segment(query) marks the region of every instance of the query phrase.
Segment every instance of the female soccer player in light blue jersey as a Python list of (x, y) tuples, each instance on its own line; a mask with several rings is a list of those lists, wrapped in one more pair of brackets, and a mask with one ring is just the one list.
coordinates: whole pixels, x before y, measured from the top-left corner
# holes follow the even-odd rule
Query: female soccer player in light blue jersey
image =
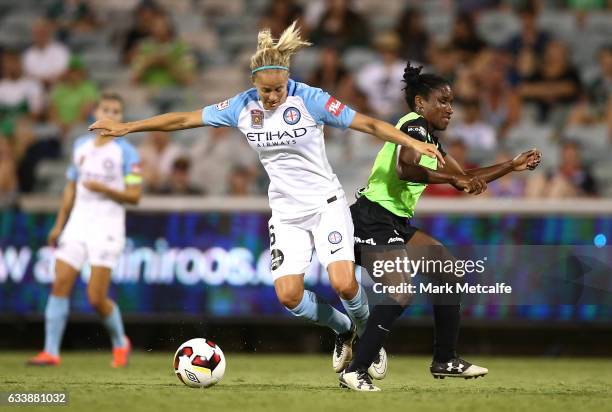
[[(45, 349), (30, 360), (29, 364), (43, 366), (60, 365), (59, 350), (69, 311), (69, 297), (79, 273), (86, 262), (92, 266), (87, 291), (89, 302), (100, 316), (111, 337), (113, 352), (112, 367), (123, 367), (127, 365), (131, 345), (125, 334), (119, 307), (108, 297), (111, 273), (123, 250), (125, 242), (125, 204), (137, 204), (141, 195), (141, 178), (139, 170), (139, 156), (137, 150), (124, 139), (112, 140), (93, 134), (87, 134), (76, 140), (67, 176), (68, 182), (65, 188), (61, 207), (58, 213), (55, 224), (49, 235), (49, 245), (55, 248), (55, 278), (45, 311)], [(123, 101), (119, 95), (108, 93), (102, 95), (95, 111), (96, 119), (106, 118), (121, 121), (123, 113)]]
[[(121, 136), (133, 132), (155, 130), (169, 131), (205, 126), (238, 128), (257, 152), (270, 179), (269, 198), (272, 216), (269, 222), (271, 257), (271, 269), (278, 300), (293, 314), (334, 330), (337, 336), (333, 359), (333, 369), (338, 373), (346, 367), (352, 356), (352, 344), (356, 334), (362, 333), (369, 315), (366, 295), (356, 281), (354, 267), (353, 227), (347, 202), (339, 181), (331, 169), (325, 153), (323, 130), (325, 125), (341, 128), (351, 128), (402, 145), (443, 161), (441, 155), (433, 145), (410, 138), (389, 124), (358, 113), (324, 91), (293, 80), (289, 77), (290, 57), (298, 50), (311, 44), (302, 40), (294, 22), (275, 42), (267, 29), (258, 34), (258, 49), (251, 59), (251, 74), (254, 87), (220, 103), (191, 112), (165, 114), (139, 121), (126, 123), (104, 120), (94, 123), (90, 129), (102, 129), (105, 136)], [(320, 261), (327, 269), (332, 287), (338, 294), (349, 316), (342, 314), (312, 292), (304, 289), (304, 274), (310, 263), (314, 248)], [(382, 351), (378, 361), (378, 371), (386, 371), (386, 354)], [(384, 373), (375, 376), (384, 377)]]

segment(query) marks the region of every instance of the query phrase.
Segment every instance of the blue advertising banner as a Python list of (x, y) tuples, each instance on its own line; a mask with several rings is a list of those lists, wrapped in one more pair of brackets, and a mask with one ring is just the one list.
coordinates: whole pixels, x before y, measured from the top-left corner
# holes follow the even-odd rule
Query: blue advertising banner
[[(229, 317), (290, 316), (277, 301), (271, 281), (268, 231), (267, 226), (269, 215), (264, 212), (129, 212), (127, 220), (128, 241), (125, 250), (113, 274), (111, 293), (126, 314), (178, 314)], [(5, 211), (0, 214), (0, 313), (5, 314), (34, 314), (43, 312), (53, 275), (53, 249), (46, 245), (46, 237), (54, 221), (54, 214)], [(413, 221), (415, 225), (448, 245), (492, 244), (521, 245), (548, 245), (571, 244), (591, 246), (612, 229), (612, 218), (501, 216), (427, 217)], [(491, 320), (532, 320), (612, 321), (612, 311), (609, 307), (594, 305), (522, 305), (518, 300), (515, 305), (481, 305), (464, 307), (465, 318)], [(333, 303), (339, 302), (330, 286), (326, 273), (315, 257), (306, 279), (307, 288), (314, 290)], [(73, 294), (71, 307), (74, 312), (91, 313), (86, 296), (86, 285), (89, 274), (88, 268), (84, 268)], [(431, 308), (417, 304), (408, 310), (407, 316), (418, 318), (428, 314)], [(515, 290), (515, 296), (520, 296), (521, 290)]]

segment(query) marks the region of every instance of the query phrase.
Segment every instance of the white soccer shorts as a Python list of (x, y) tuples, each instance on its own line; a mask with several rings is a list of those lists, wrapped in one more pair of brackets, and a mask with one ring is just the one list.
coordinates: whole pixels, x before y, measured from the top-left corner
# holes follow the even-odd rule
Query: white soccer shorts
[(349, 208), (345, 197), (338, 197), (334, 196), (322, 212), (302, 218), (290, 221), (282, 221), (273, 215), (269, 222), (271, 261), (271, 268), (273, 280), (288, 275), (304, 274), (310, 266), (313, 252), (316, 251), (320, 263), (326, 268), (330, 263), (346, 260), (354, 262), (354, 228)]
[(125, 243), (124, 237), (112, 235), (104, 235), (98, 236), (88, 239), (79, 239), (62, 235), (59, 240), (57, 248), (55, 252), (55, 258), (63, 261), (79, 271), (87, 262), (92, 266), (104, 267), (114, 269), (124, 249)]

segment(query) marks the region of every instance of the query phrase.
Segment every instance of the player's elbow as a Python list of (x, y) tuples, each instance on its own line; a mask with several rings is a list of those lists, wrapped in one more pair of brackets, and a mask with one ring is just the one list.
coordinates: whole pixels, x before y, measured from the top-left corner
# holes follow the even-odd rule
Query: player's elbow
[(368, 118), (367, 126), (369, 130), (369, 133), (375, 136), (379, 137), (383, 135), (383, 133), (384, 127), (386, 123), (380, 120), (372, 118)]
[(399, 179), (405, 181), (416, 183), (428, 183), (428, 178), (427, 171), (421, 167), (414, 165), (405, 165), (400, 165), (396, 168), (396, 172)]
[(141, 193), (137, 192), (129, 192), (123, 195), (123, 203), (135, 206), (139, 204), (141, 197)]
[(137, 195), (131, 196), (128, 200), (127, 204), (128, 203), (131, 205), (137, 206), (140, 202), (141, 196), (140, 194)]
[(376, 136), (376, 134), (379, 128), (377, 125), (378, 120), (362, 114), (357, 113), (350, 127), (355, 130), (365, 133), (371, 134)]
[(186, 129), (198, 127), (203, 126), (201, 111), (193, 111), (191, 112), (187, 112), (179, 113), (179, 121), (180, 125), (179, 125), (178, 129)]

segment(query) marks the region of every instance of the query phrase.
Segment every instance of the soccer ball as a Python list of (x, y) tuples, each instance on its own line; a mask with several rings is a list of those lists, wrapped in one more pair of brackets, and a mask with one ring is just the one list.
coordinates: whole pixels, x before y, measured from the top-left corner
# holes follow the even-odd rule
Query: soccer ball
[(173, 364), (175, 373), (180, 381), (187, 386), (197, 388), (204, 388), (212, 386), (219, 382), (223, 378), (226, 365), (225, 357), (221, 349), (212, 341), (201, 338), (196, 338), (187, 341), (180, 346), (175, 354)]

